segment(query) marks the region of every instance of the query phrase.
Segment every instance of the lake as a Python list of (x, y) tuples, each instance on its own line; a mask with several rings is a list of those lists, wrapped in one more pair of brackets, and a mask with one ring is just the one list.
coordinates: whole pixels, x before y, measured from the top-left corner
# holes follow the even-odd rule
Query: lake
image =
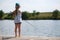
[[(23, 20), (22, 22), (21, 33), (22, 35), (29, 36), (53, 36), (51, 37), (55, 36), (53, 37), (59, 36), (60, 38), (60, 20)], [(14, 30), (15, 26), (14, 28), (15, 24), (14, 26), (14, 20), (0, 20), (0, 35), (7, 35), (5, 36), (9, 35), (8, 36), (14, 35)]]

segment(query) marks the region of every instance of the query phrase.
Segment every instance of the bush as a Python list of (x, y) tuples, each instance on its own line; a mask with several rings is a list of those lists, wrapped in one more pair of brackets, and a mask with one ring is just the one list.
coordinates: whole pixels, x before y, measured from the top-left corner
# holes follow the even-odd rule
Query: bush
[(0, 12), (0, 19), (2, 19), (4, 13), (1, 9)]

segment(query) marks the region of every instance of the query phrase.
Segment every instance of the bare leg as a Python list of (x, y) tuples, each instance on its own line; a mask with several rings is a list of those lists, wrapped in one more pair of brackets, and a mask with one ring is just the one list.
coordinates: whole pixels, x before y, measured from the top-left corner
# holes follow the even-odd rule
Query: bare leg
[(21, 28), (21, 23), (18, 23), (18, 34), (20, 38)]
[(17, 23), (15, 23), (15, 37), (17, 37)]

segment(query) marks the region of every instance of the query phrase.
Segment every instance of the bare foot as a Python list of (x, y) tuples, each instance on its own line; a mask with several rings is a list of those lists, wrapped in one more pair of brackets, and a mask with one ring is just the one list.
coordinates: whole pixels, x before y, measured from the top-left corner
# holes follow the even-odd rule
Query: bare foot
[(15, 39), (17, 36), (18, 35), (15, 35)]
[(17, 36), (20, 37), (20, 36), (21, 35)]

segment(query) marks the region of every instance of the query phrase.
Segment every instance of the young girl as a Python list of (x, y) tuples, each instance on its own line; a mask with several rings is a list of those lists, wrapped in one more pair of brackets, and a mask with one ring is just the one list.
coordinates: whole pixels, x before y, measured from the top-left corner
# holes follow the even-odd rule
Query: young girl
[[(17, 3), (16, 2), (15, 9), (13, 12), (14, 19), (15, 27), (15, 37), (17, 37), (17, 31), (18, 33), (18, 35), (20, 38), (21, 28), (22, 16), (21, 18), (22, 14), (20, 10), (19, 11), (20, 5)], [(17, 30), (18, 28), (18, 31)]]

